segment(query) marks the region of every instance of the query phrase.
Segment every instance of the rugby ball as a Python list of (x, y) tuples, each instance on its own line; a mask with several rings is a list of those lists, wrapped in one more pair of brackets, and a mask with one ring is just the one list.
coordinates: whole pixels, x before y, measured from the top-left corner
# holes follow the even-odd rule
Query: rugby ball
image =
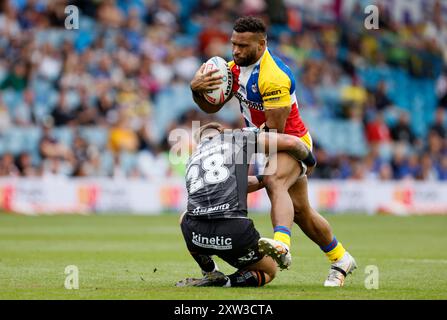
[(214, 105), (219, 105), (225, 102), (225, 101), (231, 94), (232, 89), (233, 81), (232, 73), (229, 67), (227, 62), (222, 58), (218, 56), (214, 56), (205, 63), (205, 67), (203, 73), (206, 73), (212, 70), (219, 70), (212, 75), (215, 76), (222, 75), (222, 82), (217, 89), (208, 91), (204, 93), (204, 98), (210, 103)]

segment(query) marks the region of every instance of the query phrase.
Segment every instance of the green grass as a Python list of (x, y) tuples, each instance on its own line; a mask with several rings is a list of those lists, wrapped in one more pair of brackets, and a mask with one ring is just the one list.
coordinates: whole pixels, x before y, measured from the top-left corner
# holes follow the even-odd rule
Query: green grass
[[(190, 276), (200, 277), (199, 269), (186, 250), (175, 215), (147, 216), (53, 216), (29, 217), (0, 214), (0, 299), (213, 299), (447, 299), (447, 217), (403, 217), (351, 215), (327, 216), (337, 237), (356, 258), (360, 268), (347, 280), (344, 288), (324, 288), (322, 284), (330, 267), (326, 258), (314, 244), (295, 226), (292, 241), (293, 264), (291, 270), (280, 272), (273, 282), (262, 288), (174, 288), (175, 281)], [(64, 285), (65, 275), (64, 270), (67, 265), (76, 265), (79, 269), (79, 290), (65, 290)], [(364, 285), (366, 265), (376, 265), (379, 269), (379, 290), (367, 290)], [(255, 224), (262, 235), (271, 236), (270, 218), (266, 215), (254, 215)], [(217, 259), (221, 269), (227, 273), (235, 270)]]

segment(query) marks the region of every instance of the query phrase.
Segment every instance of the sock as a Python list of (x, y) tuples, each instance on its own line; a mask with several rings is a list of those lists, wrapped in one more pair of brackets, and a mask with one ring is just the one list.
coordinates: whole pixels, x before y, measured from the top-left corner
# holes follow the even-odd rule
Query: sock
[(332, 263), (333, 263), (341, 259), (346, 251), (342, 244), (338, 242), (336, 238), (335, 239), (335, 235), (331, 243), (326, 246), (324, 246), (320, 247), (322, 251), (324, 251), (326, 255)]
[(274, 238), (272, 239), (285, 243), (290, 249), (291, 241), (291, 233), (290, 229), (284, 226), (278, 226), (274, 227)]
[(218, 269), (217, 265), (215, 263), (211, 257), (207, 255), (204, 255), (198, 254), (194, 252), (190, 252), (193, 257), (199, 265), (202, 271), (202, 273), (204, 272), (208, 272), (217, 271)]
[(265, 276), (264, 272), (260, 271), (238, 271), (233, 274), (229, 275), (229, 284), (228, 282), (226, 286), (237, 287), (260, 287), (264, 285), (265, 283)]

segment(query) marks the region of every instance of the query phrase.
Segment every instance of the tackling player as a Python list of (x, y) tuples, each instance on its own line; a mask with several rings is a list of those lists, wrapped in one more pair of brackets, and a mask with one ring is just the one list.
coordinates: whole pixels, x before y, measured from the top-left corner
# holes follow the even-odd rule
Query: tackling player
[[(289, 68), (277, 57), (273, 54), (267, 46), (266, 28), (262, 21), (253, 17), (241, 17), (235, 23), (231, 37), (233, 58), (229, 65), (233, 74), (233, 86), (232, 95), (239, 99), (241, 111), (248, 125), (268, 130), (272, 129), (298, 137), (312, 150), (312, 139), (300, 116), (295, 91), (295, 79)], [(291, 227), (294, 220), (308, 237), (316, 243), (327, 256), (332, 264), (324, 286), (343, 286), (346, 276), (356, 268), (355, 260), (336, 239), (327, 220), (311, 207), (308, 198), (308, 184), (306, 176), (296, 179), (301, 166), (290, 154), (281, 151), (275, 159), (269, 159), (264, 181), (272, 205), (271, 216), (274, 229), (274, 240), (268, 245), (282, 255), (276, 260), (283, 269), (291, 263), (289, 254)], [(213, 113), (219, 111), (225, 103), (221, 105), (213, 105), (204, 100), (203, 93), (214, 89), (221, 81), (221, 77), (213, 76), (214, 70), (203, 74), (203, 66), (191, 80), (191, 88), (195, 102), (207, 113)]]
[[(186, 183), (188, 198), (187, 210), (180, 220), (182, 232), (189, 251), (201, 268), (204, 278), (200, 279), (188, 278), (177, 283), (176, 286), (262, 286), (272, 280), (276, 273), (276, 264), (270, 257), (263, 254), (258, 246), (258, 242), (267, 240), (260, 237), (251, 220), (247, 216), (247, 193), (263, 188), (262, 178), (248, 175), (249, 162), (253, 154), (259, 152), (289, 151), (298, 159), (306, 159), (311, 152), (307, 148), (298, 138), (283, 134), (268, 133), (257, 130), (226, 130), (218, 123), (211, 123), (199, 128), (195, 134), (198, 145), (196, 150), (191, 156), (187, 164)], [(234, 274), (227, 276), (220, 272), (210, 256), (216, 255), (239, 270)]]

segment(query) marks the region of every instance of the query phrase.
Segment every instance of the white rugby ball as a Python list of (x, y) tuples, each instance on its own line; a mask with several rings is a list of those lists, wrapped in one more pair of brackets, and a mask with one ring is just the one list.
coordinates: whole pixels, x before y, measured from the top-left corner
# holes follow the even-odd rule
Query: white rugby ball
[(204, 93), (205, 99), (210, 103), (216, 105), (222, 104), (231, 94), (233, 82), (232, 74), (227, 62), (222, 58), (218, 56), (214, 56), (208, 60), (205, 64), (204, 73), (217, 69), (218, 71), (212, 74), (215, 76), (222, 75), (222, 84), (217, 85), (218, 89), (208, 91)]

